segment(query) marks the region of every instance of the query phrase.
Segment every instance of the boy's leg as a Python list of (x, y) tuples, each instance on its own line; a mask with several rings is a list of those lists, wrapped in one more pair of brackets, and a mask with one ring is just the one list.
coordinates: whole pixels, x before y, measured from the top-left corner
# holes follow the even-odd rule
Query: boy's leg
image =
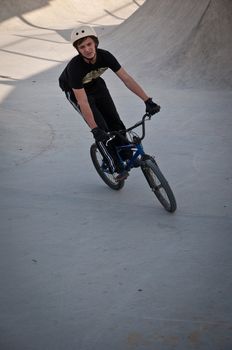
[[(102, 155), (109, 165), (110, 169), (112, 173), (116, 172), (120, 172), (122, 169), (122, 167), (115, 148), (114, 145), (113, 141), (111, 141), (107, 144), (107, 146), (105, 142), (96, 142), (98, 148)], [(96, 104), (95, 97), (93, 96), (88, 96), (88, 99), (91, 109), (93, 113), (96, 124), (102, 129), (107, 132), (110, 131), (110, 130), (104, 118), (97, 105)]]
[[(102, 155), (109, 165), (109, 167), (112, 173), (116, 172), (120, 172), (120, 168), (121, 166), (116, 152), (115, 149), (112, 144), (108, 146), (104, 143), (100, 142), (95, 143), (97, 144), (98, 148)], [(108, 127), (104, 119), (99, 111), (96, 106), (95, 102), (94, 97), (88, 97), (90, 106), (93, 112), (95, 121), (99, 127), (106, 131), (109, 131)], [(73, 91), (66, 91), (65, 93), (66, 97), (76, 111), (82, 115), (74, 94)]]
[[(126, 129), (124, 124), (120, 118), (119, 114), (118, 113), (113, 100), (107, 88), (105, 88), (104, 91), (104, 97), (101, 95), (97, 100), (97, 105), (103, 116), (107, 124), (109, 130), (112, 131), (122, 130)], [(130, 149), (126, 149), (120, 152), (120, 154), (123, 160), (129, 159), (132, 157), (133, 153)], [(123, 140), (119, 137), (116, 137), (113, 142), (115, 146), (117, 146), (129, 144), (129, 139), (128, 142), (127, 142)], [(126, 132), (125, 135), (126, 137)]]
[(109, 130), (110, 131), (118, 130), (122, 130), (126, 128), (120, 117), (117, 110), (113, 100), (107, 88), (105, 86), (105, 88), (101, 93), (96, 99), (96, 105), (98, 109), (103, 117), (106, 123)]

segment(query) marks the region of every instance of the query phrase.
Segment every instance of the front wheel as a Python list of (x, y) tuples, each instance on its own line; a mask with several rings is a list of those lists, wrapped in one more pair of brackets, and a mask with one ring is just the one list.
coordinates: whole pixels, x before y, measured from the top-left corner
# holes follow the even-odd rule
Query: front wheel
[(120, 190), (124, 185), (124, 180), (120, 181), (118, 181), (114, 178), (113, 174), (110, 173), (108, 165), (107, 165), (98, 149), (96, 144), (92, 144), (90, 150), (90, 152), (91, 158), (95, 168), (99, 175), (106, 184), (112, 189), (116, 190)]
[(177, 207), (175, 197), (172, 191), (168, 182), (160, 170), (157, 164), (153, 162), (150, 160), (146, 160), (141, 164), (141, 168), (146, 179), (151, 189), (159, 201), (162, 205), (168, 212), (173, 213), (176, 209)]

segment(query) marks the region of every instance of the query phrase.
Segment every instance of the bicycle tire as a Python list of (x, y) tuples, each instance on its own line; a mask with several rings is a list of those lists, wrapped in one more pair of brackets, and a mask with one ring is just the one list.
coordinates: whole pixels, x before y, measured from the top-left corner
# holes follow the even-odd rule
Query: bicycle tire
[(167, 211), (171, 213), (175, 212), (175, 211), (177, 207), (176, 200), (172, 190), (168, 182), (162, 173), (158, 166), (156, 162), (154, 162), (151, 160), (145, 160), (141, 165), (141, 169), (152, 191), (155, 195), (161, 204)]
[(124, 180), (120, 181), (116, 181), (114, 177), (107, 169), (103, 169), (103, 167), (104, 163), (103, 158), (99, 150), (98, 149), (96, 144), (92, 144), (90, 148), (90, 153), (93, 164), (97, 172), (101, 178), (111, 189), (116, 190), (120, 190), (124, 185)]

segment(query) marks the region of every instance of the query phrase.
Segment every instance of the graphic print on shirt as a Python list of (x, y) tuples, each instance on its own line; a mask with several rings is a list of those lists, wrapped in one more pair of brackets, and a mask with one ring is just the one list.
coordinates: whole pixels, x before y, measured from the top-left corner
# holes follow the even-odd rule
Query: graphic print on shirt
[(103, 67), (101, 68), (100, 68), (96, 70), (94, 70), (86, 74), (82, 81), (84, 85), (85, 84), (92, 82), (95, 78), (96, 79), (102, 75), (108, 68), (109, 67)]

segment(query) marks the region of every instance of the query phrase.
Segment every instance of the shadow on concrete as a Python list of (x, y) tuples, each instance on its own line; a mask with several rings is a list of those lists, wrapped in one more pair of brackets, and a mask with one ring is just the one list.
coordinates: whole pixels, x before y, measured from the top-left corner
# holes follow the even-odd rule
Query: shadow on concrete
[[(32, 23), (32, 22), (27, 20), (23, 15), (29, 12), (45, 7), (50, 4), (54, 0), (28, 0), (21, 2), (13, 0), (2, 0), (1, 6), (0, 19), (0, 23), (4, 21), (13, 17), (18, 17), (21, 21), (23, 23), (31, 27), (40, 29), (57, 30), (57, 28), (49, 26), (45, 26)], [(95, 25), (95, 22), (98, 21), (97, 25), (99, 26), (99, 21), (103, 20), (106, 17), (111, 17), (117, 19), (121, 22), (126, 20), (128, 17), (117, 16), (117, 12), (127, 8), (127, 7), (131, 6), (131, 1), (127, 1), (129, 2), (121, 6), (119, 6), (113, 11), (108, 10), (110, 9), (104, 8), (104, 14), (100, 16), (95, 17), (88, 22), (78, 21), (77, 19), (77, 24), (86, 24)], [(139, 1), (133, 0), (134, 5), (138, 7), (143, 6), (137, 2)], [(61, 34), (66, 34), (63, 30)], [(68, 35), (64, 35), (65, 39)], [(41, 23), (43, 20), (41, 17)]]
[(197, 87), (213, 89), (232, 89), (232, 68), (231, 64), (232, 50), (232, 2), (228, 0), (202, 0), (201, 2), (186, 0), (184, 6), (182, 0), (172, 0), (168, 3), (161, 0), (147, 0), (143, 6), (117, 28), (107, 39), (107, 43), (128, 66), (134, 72), (142, 77), (146, 76), (150, 78), (151, 74), (161, 81), (173, 82), (174, 87)]
[(23, 15), (27, 13), (48, 5), (53, 0), (26, 0), (22, 1), (8, 0), (1, 0), (0, 21), (1, 22), (8, 19), (12, 17), (19, 17), (23, 22), (24, 20)]
[[(180, 350), (191, 348), (193, 343), (200, 350), (219, 350), (222, 339), (226, 349), (231, 343), (231, 313), (230, 308), (231, 288), (228, 282), (231, 271), (231, 216), (222, 205), (230, 205), (225, 182), (222, 178), (229, 173), (225, 170), (228, 149), (225, 144), (226, 132), (229, 115), (221, 111), (219, 121), (217, 115), (209, 112), (205, 106), (207, 95), (192, 92), (191, 101), (183, 91), (178, 97), (178, 91), (166, 92), (167, 110), (172, 109), (176, 114), (164, 113), (151, 130), (149, 144), (166, 163), (171, 183), (174, 187), (180, 206), (175, 216), (168, 216), (152, 196), (138, 170), (135, 175), (131, 175), (122, 193), (115, 193), (108, 190), (91, 166), (88, 149), (91, 142), (88, 131), (81, 120), (77, 120), (75, 112), (59, 91), (57, 80), (63, 64), (16, 83), (15, 88), (2, 105), (7, 113), (6, 124), (7, 163), (1, 180), (2, 216), (1, 260), (0, 269), (2, 284), (1, 294), (2, 310), (0, 319), (2, 326), (1, 343), (4, 349), (25, 348), (27, 344), (37, 350), (46, 348), (73, 349), (130, 349), (125, 344), (138, 344), (142, 350), (146, 339), (146, 350), (158, 348), (170, 350), (177, 345)], [(209, 105), (212, 111), (225, 105), (221, 99), (212, 95)], [(134, 102), (130, 99), (124, 99), (125, 108)], [(195, 114), (196, 100), (201, 114)], [(115, 325), (130, 324), (127, 328)], [(215, 149), (212, 157), (212, 143)], [(29, 96), (30, 103), (25, 102)], [(220, 159), (220, 170), (217, 165)]]

